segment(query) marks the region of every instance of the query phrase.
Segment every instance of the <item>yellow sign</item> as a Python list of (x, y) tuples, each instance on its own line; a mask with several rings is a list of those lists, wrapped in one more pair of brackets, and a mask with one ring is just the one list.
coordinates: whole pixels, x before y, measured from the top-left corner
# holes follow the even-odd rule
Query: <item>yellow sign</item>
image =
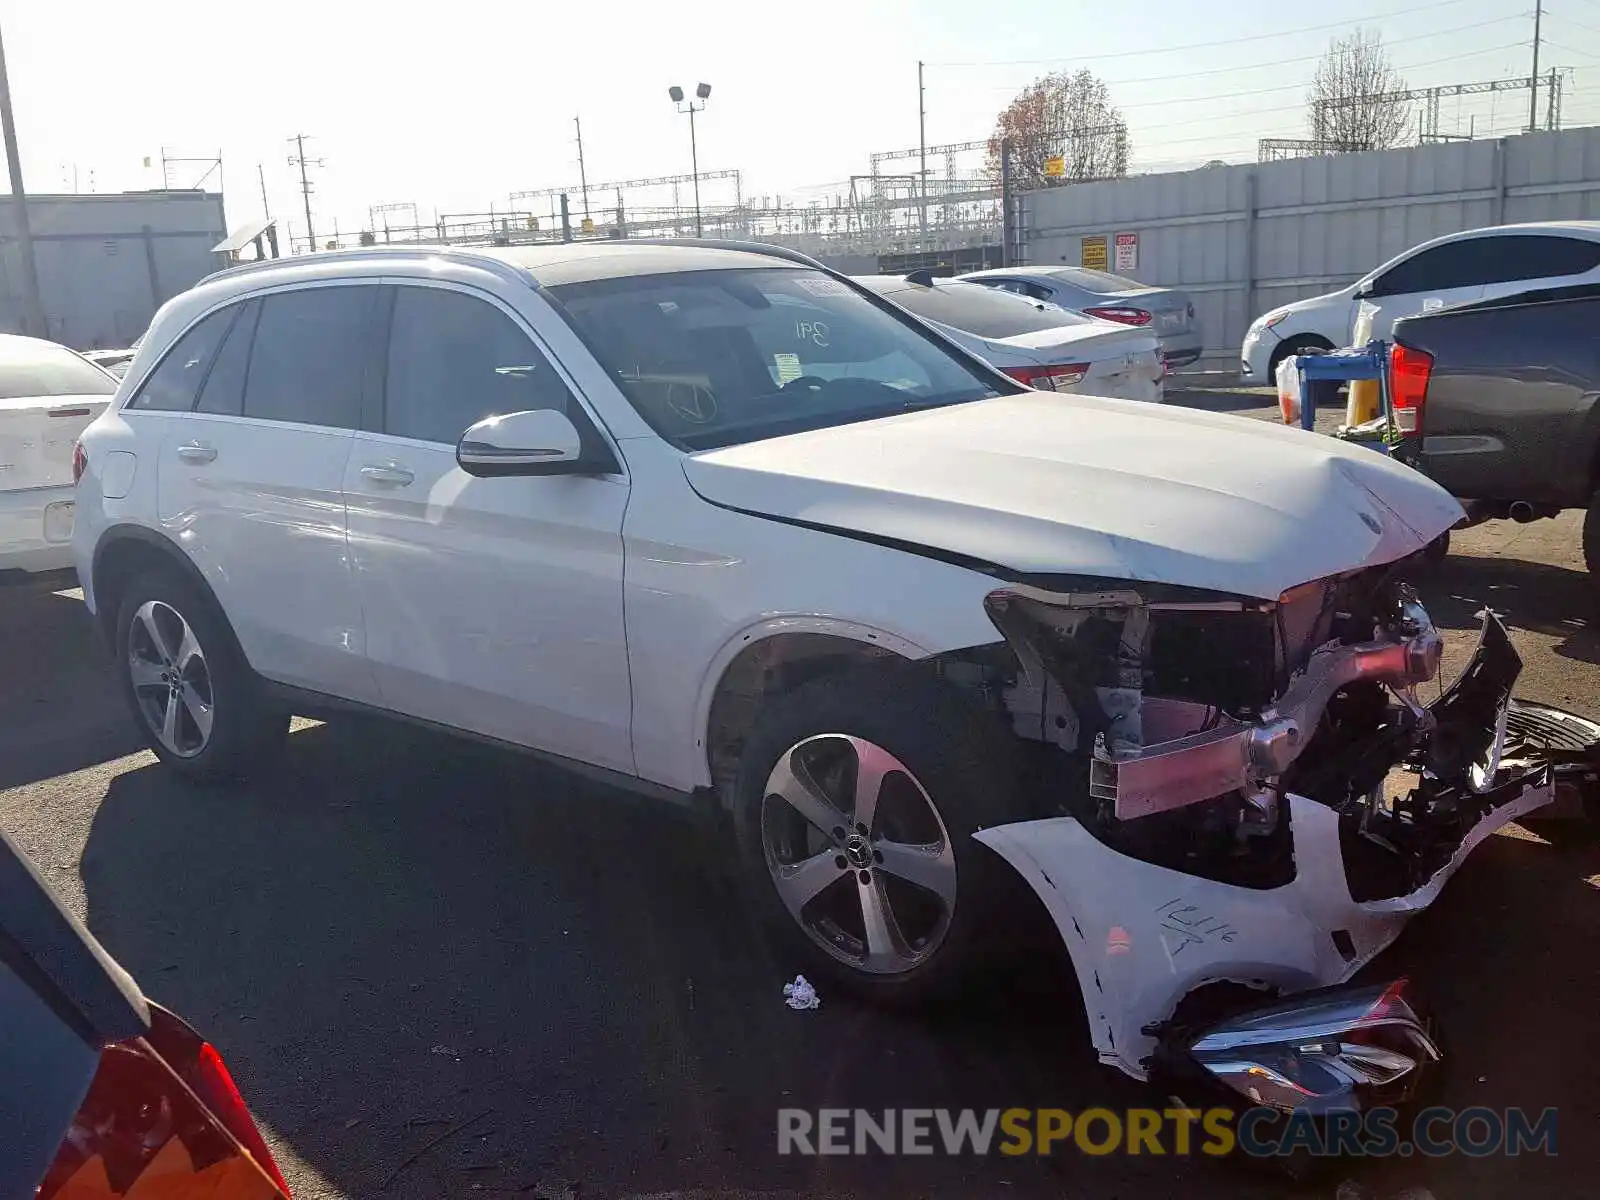
[(596, 228), (593, 220), (589, 217), (584, 217), (581, 223), (581, 231), (586, 234), (593, 234)]
[(1104, 271), (1108, 268), (1108, 238), (1103, 235), (1081, 237), (1080, 263), (1082, 267)]
[(1064, 157), (1052, 157), (1046, 159), (1044, 165), (1044, 173), (1045, 177), (1062, 178), (1066, 174)]

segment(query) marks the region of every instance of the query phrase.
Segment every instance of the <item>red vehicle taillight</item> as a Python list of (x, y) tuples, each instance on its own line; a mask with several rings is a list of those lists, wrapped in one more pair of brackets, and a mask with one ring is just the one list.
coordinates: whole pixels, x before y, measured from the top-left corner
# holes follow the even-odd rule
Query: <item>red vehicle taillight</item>
[(73, 452), (72, 468), (73, 480), (75, 485), (79, 482), (87, 467), (87, 454), (81, 442), (75, 442)]
[(1142, 326), (1149, 325), (1153, 317), (1149, 311), (1129, 306), (1102, 306), (1083, 309), (1084, 314), (1127, 325)]
[(1004, 369), (1004, 373), (1025, 386), (1043, 390), (1059, 390), (1071, 387), (1081, 382), (1085, 377), (1089, 368), (1087, 363), (1045, 365), (1037, 367), (1012, 367)]
[(185, 1081), (228, 1131), (247, 1151), (288, 1197), (292, 1193), (248, 1110), (239, 1091), (219, 1053), (207, 1042), (200, 1048), (191, 1073)]
[(1426, 395), (1434, 358), (1426, 352), (1407, 347), (1397, 342), (1391, 346), (1389, 369), (1389, 391), (1396, 427), (1399, 432), (1409, 434), (1422, 433)]

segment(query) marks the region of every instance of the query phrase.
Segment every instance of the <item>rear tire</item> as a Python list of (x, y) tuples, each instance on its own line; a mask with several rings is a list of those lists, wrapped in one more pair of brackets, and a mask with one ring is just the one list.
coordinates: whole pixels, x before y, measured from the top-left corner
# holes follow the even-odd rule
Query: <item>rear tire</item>
[[(775, 699), (762, 710), (746, 743), (733, 797), (734, 819), (746, 883), (760, 915), (804, 972), (881, 1003), (911, 1005), (954, 998), (975, 977), (997, 942), (994, 916), (1022, 885), (999, 856), (972, 840), (974, 831), (1019, 817), (1015, 748), (997, 720), (956, 691), (910, 666), (822, 678)], [(865, 813), (856, 800), (863, 761), (874, 784)]]
[(280, 752), (289, 724), (289, 714), (271, 705), (212, 600), (172, 570), (157, 569), (138, 576), (124, 592), (115, 619), (115, 661), (122, 692), (151, 750), (165, 765), (194, 782), (211, 783), (242, 776)]

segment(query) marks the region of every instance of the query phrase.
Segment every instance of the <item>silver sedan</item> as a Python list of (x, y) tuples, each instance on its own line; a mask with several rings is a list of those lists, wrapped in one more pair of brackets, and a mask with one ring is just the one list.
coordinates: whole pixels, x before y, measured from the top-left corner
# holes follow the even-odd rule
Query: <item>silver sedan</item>
[(1146, 328), (1158, 336), (1168, 369), (1189, 365), (1201, 356), (1204, 339), (1191, 297), (1180, 289), (1151, 286), (1107, 272), (1081, 267), (1029, 266), (978, 271), (958, 276), (963, 280), (1007, 290), (1106, 320)]

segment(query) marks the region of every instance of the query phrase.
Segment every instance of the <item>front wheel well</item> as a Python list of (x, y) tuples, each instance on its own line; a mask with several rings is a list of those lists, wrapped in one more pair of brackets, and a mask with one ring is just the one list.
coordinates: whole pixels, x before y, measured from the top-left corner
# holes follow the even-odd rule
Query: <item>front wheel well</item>
[(1275, 382), (1277, 366), (1292, 353), (1304, 353), (1308, 349), (1330, 351), (1335, 348), (1333, 342), (1321, 335), (1313, 333), (1300, 333), (1287, 336), (1274, 349), (1269, 362), (1269, 381)]
[(722, 672), (709, 709), (705, 746), (713, 787), (725, 806), (729, 801), (745, 740), (765, 702), (816, 679), (877, 662), (902, 662), (907, 661), (888, 648), (837, 635), (814, 633), (786, 633), (758, 640), (741, 651)]

